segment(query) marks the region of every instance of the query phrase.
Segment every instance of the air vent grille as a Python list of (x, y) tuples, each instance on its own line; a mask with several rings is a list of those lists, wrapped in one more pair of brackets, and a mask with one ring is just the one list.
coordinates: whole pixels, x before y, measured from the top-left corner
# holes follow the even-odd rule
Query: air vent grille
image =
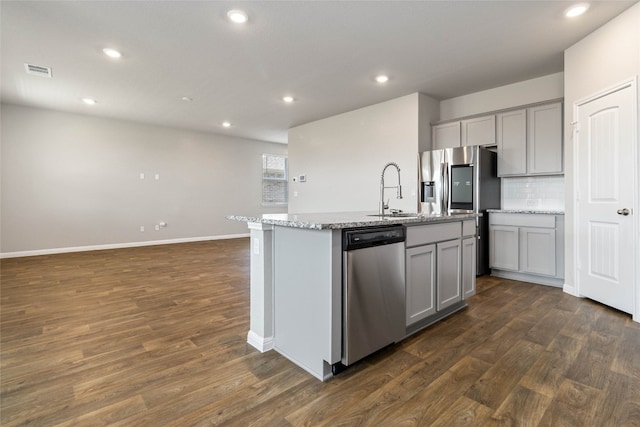
[(27, 74), (50, 78), (52, 77), (52, 70), (50, 67), (34, 65), (32, 64), (24, 63)]

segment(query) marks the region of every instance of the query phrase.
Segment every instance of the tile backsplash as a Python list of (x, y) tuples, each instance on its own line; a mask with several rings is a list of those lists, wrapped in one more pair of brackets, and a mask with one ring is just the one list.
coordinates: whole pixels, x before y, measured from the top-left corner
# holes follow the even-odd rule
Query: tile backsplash
[(517, 209), (536, 210), (564, 210), (564, 176), (544, 176), (501, 178), (501, 209)]

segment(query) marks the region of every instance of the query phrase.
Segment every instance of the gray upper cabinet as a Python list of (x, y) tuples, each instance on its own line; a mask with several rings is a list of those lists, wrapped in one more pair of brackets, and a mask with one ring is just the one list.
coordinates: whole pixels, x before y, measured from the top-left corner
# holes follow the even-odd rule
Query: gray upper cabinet
[(529, 108), (527, 111), (528, 125), (528, 138), (527, 163), (528, 174), (559, 174), (563, 172), (562, 121), (562, 103), (552, 104)]
[(498, 176), (550, 175), (563, 173), (562, 103), (558, 102), (498, 114), (496, 119), (498, 154)]
[(471, 119), (461, 120), (461, 146), (489, 146), (496, 145), (496, 115), (490, 115)]
[(525, 175), (527, 171), (527, 153), (526, 149), (527, 135), (526, 121), (527, 113), (526, 108), (521, 110), (511, 111), (503, 113), (497, 115), (498, 166), (498, 176), (521, 175)]
[(461, 146), (461, 142), (460, 121), (447, 123), (432, 126), (432, 141), (433, 149), (439, 149), (459, 147)]

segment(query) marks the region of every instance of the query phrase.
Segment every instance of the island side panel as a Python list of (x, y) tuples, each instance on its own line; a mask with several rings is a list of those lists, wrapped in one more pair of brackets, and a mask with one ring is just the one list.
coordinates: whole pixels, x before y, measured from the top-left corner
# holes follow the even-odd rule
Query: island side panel
[(314, 230), (276, 226), (274, 233), (274, 349), (319, 379), (323, 380), (331, 376), (331, 364), (339, 361), (341, 356), (341, 325), (342, 287), (341, 230)]
[(273, 226), (269, 224), (255, 223), (247, 223), (250, 230), (250, 328), (246, 341), (261, 352), (269, 351), (273, 348), (273, 272), (272, 240)]

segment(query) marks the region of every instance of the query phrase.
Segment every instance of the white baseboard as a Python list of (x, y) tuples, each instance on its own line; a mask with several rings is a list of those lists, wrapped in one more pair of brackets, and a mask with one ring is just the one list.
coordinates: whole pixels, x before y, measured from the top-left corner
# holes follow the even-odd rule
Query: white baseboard
[(160, 245), (216, 240), (231, 239), (249, 237), (249, 233), (238, 234), (185, 238), (161, 240), (112, 244), (59, 248), (25, 251), (0, 253), (0, 259), (5, 258), (25, 257), (66, 253), (127, 248)]
[(497, 277), (520, 281), (562, 288), (565, 280), (552, 277), (548, 277), (509, 271), (493, 269), (491, 269), (491, 275)]
[(250, 330), (247, 337), (247, 342), (252, 346), (257, 349), (262, 353), (274, 349), (273, 337), (265, 338)]

